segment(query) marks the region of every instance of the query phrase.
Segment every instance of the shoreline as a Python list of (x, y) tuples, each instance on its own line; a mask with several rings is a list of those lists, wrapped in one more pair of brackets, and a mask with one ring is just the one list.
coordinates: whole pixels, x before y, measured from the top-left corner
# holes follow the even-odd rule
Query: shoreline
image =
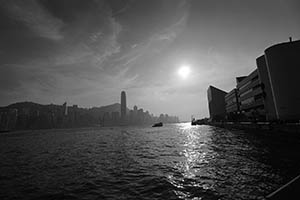
[(255, 130), (261, 131), (273, 133), (272, 132), (284, 133), (295, 134), (300, 134), (300, 123), (286, 123), (282, 124), (266, 122), (208, 122), (206, 123), (196, 124), (199, 125), (209, 125), (222, 128), (229, 129), (248, 130), (252, 131)]

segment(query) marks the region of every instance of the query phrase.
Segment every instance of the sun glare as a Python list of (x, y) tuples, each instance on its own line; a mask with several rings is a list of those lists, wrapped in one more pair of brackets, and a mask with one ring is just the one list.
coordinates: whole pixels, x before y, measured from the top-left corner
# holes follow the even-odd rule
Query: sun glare
[(178, 73), (178, 74), (182, 79), (186, 79), (189, 75), (191, 70), (190, 69), (188, 66), (183, 66), (179, 68)]

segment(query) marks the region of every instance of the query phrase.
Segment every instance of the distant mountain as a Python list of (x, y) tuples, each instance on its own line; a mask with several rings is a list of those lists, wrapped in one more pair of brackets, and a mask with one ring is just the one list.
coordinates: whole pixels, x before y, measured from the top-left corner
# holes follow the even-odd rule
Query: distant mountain
[(32, 102), (16, 102), (18, 103), (14, 103), (4, 107), (2, 108), (13, 108), (17, 109), (24, 108), (39, 108), (43, 106), (44, 106), (44, 105)]
[[(20, 102), (14, 103), (4, 107), (0, 107), (1, 108), (20, 109), (25, 109), (23, 108), (30, 109), (39, 109), (49, 107), (61, 107), (62, 105), (51, 104), (47, 104), (45, 105), (32, 102), (30, 102), (24, 101), (26, 102)], [(106, 105), (106, 106), (87, 108), (78, 108), (81, 109), (87, 109), (93, 111), (104, 113), (107, 112), (111, 113), (112, 112), (120, 112), (121, 106), (121, 104), (119, 103), (113, 103), (115, 104)], [(127, 108), (127, 113), (129, 113), (130, 109)], [(72, 105), (68, 105), (68, 107), (70, 106)]]
[[(121, 108), (121, 104), (119, 103), (116, 103), (108, 105), (99, 107), (93, 107), (92, 110), (95, 110), (103, 112), (120, 112)], [(127, 113), (129, 113), (130, 109), (127, 108)]]

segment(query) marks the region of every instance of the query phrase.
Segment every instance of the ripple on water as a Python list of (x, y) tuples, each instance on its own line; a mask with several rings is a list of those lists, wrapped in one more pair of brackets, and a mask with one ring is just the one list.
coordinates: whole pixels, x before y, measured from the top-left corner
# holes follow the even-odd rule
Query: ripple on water
[(208, 126), (192, 126), (188, 124), (174, 124), (158, 128), (138, 127), (74, 129), (66, 130), (48, 130), (0, 135), (0, 199), (142, 199), (209, 199), (257, 199), (273, 190), (290, 178), (291, 172), (295, 172), (300, 166), (298, 160), (300, 149), (299, 140), (292, 140), (285, 145), (267, 136), (248, 134), (241, 131), (230, 131)]

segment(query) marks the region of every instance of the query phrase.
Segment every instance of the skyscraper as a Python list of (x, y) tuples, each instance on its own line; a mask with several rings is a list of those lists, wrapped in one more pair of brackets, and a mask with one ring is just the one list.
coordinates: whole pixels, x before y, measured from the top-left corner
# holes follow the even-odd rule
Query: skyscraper
[(125, 91), (122, 91), (121, 94), (121, 118), (123, 121), (126, 117), (126, 107), (127, 109), (126, 100), (126, 95)]

